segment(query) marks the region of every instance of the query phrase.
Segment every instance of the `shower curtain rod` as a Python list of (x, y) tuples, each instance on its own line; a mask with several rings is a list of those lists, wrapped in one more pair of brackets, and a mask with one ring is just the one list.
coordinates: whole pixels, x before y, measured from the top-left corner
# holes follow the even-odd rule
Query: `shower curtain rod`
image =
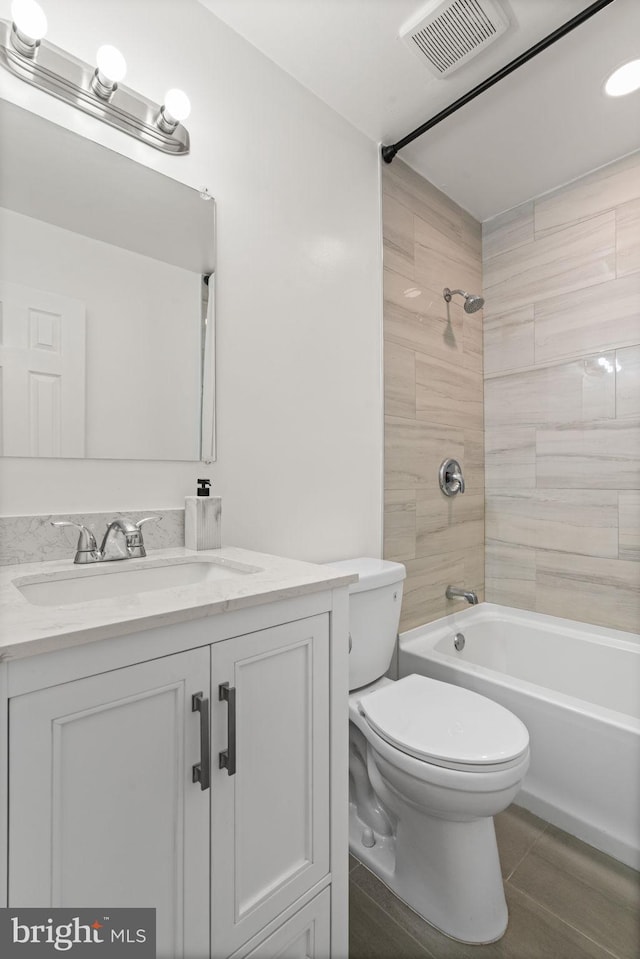
[(384, 161), (390, 164), (398, 151), (428, 131), (524, 64), (563, 37), (612, 2), (614, 0), (596, 0), (596, 1), (534, 45), (430, 119), (394, 144), (381, 146), (381, 151)]

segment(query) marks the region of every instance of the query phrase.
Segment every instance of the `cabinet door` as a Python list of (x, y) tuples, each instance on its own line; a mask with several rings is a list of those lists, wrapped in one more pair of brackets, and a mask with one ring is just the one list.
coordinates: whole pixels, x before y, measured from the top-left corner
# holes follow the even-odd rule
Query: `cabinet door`
[(209, 695), (210, 650), (198, 649), (19, 696), (10, 701), (10, 781), (9, 898), (11, 906), (156, 907), (157, 959), (198, 959), (209, 956), (209, 793), (193, 782), (192, 767), (200, 761), (200, 712), (192, 712), (192, 694)]
[[(228, 765), (233, 765), (233, 715), (235, 710), (235, 772), (225, 767), (215, 770), (212, 779), (212, 956), (228, 956), (258, 932), (329, 871), (329, 755), (328, 618), (325, 614), (250, 634), (212, 647), (213, 767), (219, 766), (218, 757), (226, 752)], [(221, 684), (229, 683), (231, 702), (218, 699)]]

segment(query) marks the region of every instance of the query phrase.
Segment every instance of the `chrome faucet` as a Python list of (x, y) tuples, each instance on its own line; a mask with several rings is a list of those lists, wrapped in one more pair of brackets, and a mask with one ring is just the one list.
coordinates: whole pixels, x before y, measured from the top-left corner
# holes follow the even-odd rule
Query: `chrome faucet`
[(477, 605), (478, 601), (477, 594), (472, 591), (467, 591), (463, 589), (449, 585), (446, 589), (445, 594), (447, 599), (464, 599), (471, 605)]
[(135, 523), (125, 518), (118, 518), (109, 523), (99, 549), (93, 532), (84, 525), (66, 521), (52, 521), (51, 525), (58, 527), (72, 526), (79, 530), (79, 537), (74, 560), (74, 564), (85, 564), (145, 557), (146, 553), (141, 528), (144, 523), (153, 520), (159, 521), (163, 517), (158, 515), (145, 517)]

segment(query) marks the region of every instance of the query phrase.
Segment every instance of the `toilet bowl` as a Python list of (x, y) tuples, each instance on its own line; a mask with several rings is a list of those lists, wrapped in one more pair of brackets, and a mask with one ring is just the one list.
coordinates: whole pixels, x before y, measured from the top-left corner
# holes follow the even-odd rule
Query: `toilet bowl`
[[(514, 800), (529, 764), (528, 734), (522, 723), (506, 709), (474, 693), (420, 676), (409, 676), (394, 683), (384, 679), (374, 690), (350, 696), (350, 851), (384, 881), (403, 901), (448, 936), (468, 943), (493, 942), (504, 934), (508, 918), (492, 817)], [(414, 734), (403, 735), (409, 726), (418, 729), (421, 716), (431, 711), (413, 703), (423, 695), (422, 706), (436, 702), (442, 736), (422, 739), (423, 753), (419, 758)], [(373, 707), (380, 706), (379, 692), (388, 697), (383, 714), (391, 712), (391, 703), (405, 703), (386, 729)], [(479, 753), (475, 745), (482, 737), (487, 743), (492, 733), (492, 749)], [(357, 787), (365, 766), (370, 790)]]
[(351, 643), (349, 717), (349, 773), (350, 785), (349, 840), (351, 853), (372, 871), (403, 901), (446, 935), (467, 943), (484, 943), (498, 940), (506, 929), (508, 917), (492, 817), (513, 802), (529, 765), (529, 737), (525, 726), (503, 706), (468, 690), (414, 674), (394, 682), (383, 676), (391, 660), (398, 625), (404, 568), (401, 564), (361, 559), (331, 564), (360, 573), (360, 581), (351, 588), (350, 607)]

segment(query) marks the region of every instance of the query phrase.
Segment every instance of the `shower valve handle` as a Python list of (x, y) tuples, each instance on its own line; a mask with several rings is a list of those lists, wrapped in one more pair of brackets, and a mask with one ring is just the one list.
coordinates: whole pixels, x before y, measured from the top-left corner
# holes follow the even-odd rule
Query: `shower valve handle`
[(440, 467), (439, 474), (439, 482), (442, 492), (447, 496), (453, 496), (459, 493), (465, 493), (465, 483), (460, 464), (457, 460), (449, 458), (443, 461)]

